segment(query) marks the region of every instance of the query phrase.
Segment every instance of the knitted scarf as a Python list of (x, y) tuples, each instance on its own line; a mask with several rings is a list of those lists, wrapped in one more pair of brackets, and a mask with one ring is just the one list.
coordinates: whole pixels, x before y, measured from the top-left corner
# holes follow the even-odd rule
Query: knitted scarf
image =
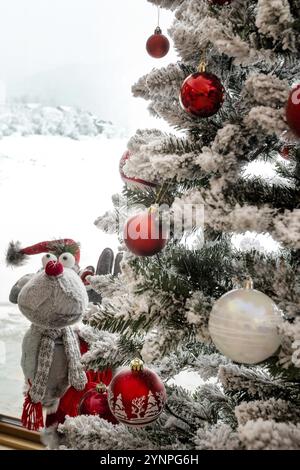
[(77, 390), (83, 390), (87, 382), (86, 375), (81, 364), (81, 357), (77, 338), (71, 327), (69, 327), (58, 329), (46, 329), (33, 326), (41, 336), (39, 351), (37, 368), (33, 382), (29, 391), (30, 397), (33, 403), (41, 402), (45, 396), (51, 366), (53, 360), (55, 345), (55, 340), (62, 337), (68, 365), (68, 374), (69, 384)]

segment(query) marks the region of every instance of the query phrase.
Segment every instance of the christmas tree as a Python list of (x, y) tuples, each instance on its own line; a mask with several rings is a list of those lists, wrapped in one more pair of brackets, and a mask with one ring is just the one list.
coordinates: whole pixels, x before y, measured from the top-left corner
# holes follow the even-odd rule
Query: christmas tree
[[(114, 210), (97, 219), (97, 226), (109, 232), (116, 228), (128, 201), (131, 207), (141, 203), (148, 208), (164, 205), (161, 218), (171, 217), (171, 231), (167, 246), (155, 256), (136, 256), (130, 250), (125, 252), (120, 276), (103, 275), (91, 278), (92, 287), (102, 295), (102, 305), (95, 307), (87, 318), (91, 326), (90, 351), (82, 358), (86, 367), (101, 370), (128, 365), (134, 357), (141, 358), (150, 370), (156, 371), (166, 386), (167, 403), (159, 417), (146, 427), (133, 428), (124, 424), (113, 425), (95, 416), (81, 416), (67, 420), (59, 429), (66, 447), (90, 449), (300, 449), (300, 342), (299, 291), (300, 269), (300, 148), (299, 141), (291, 130), (299, 129), (300, 109), (293, 124), (287, 116), (286, 108), (288, 100), (297, 105), (290, 93), (300, 73), (300, 0), (148, 0), (153, 4), (174, 11), (174, 22), (169, 32), (180, 58), (178, 63), (153, 70), (133, 85), (133, 95), (149, 100), (150, 114), (165, 119), (175, 132), (167, 134), (158, 129), (137, 131), (128, 144), (129, 155), (123, 169), (128, 179), (136, 178), (153, 183), (141, 189), (127, 185)], [(183, 371), (194, 371), (203, 380), (192, 393), (170, 380)], [(152, 392), (142, 406), (151, 409), (151, 417), (164, 403), (163, 392)], [(192, 217), (185, 223), (183, 237), (176, 236), (176, 223), (180, 222), (187, 206), (192, 208)], [(273, 169), (271, 179), (249, 170), (258, 162)], [(263, 246), (266, 235), (277, 242), (277, 249), (267, 251)], [(195, 215), (199, 207), (204, 209), (204, 222), (200, 223)], [(121, 396), (117, 394), (117, 408), (126, 416)], [(203, 94), (208, 86), (210, 90), (203, 105)]]

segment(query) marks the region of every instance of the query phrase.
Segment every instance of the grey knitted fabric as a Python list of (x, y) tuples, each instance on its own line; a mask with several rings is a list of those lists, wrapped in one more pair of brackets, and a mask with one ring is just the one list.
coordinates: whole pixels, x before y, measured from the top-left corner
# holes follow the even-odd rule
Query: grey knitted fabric
[(83, 390), (87, 382), (86, 375), (81, 364), (81, 356), (78, 344), (77, 336), (71, 327), (64, 328), (63, 336), (63, 340), (67, 358), (68, 362), (68, 367), (69, 383), (77, 390)]
[(36, 373), (32, 384), (29, 393), (32, 400), (35, 403), (41, 402), (45, 396), (51, 366), (53, 359), (55, 344), (55, 340), (62, 337), (67, 358), (68, 364), (69, 383), (77, 390), (83, 390), (87, 382), (86, 375), (80, 361), (80, 352), (77, 339), (74, 332), (71, 327), (56, 329), (43, 329), (36, 326), (32, 327), (41, 335), (41, 339)]

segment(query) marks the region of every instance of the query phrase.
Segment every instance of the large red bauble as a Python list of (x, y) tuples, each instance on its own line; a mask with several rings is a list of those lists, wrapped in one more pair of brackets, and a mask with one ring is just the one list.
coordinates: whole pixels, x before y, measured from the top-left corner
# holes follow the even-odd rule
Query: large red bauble
[(157, 419), (162, 412), (167, 399), (166, 391), (163, 383), (157, 374), (149, 369), (143, 366), (142, 360), (136, 359), (131, 362), (131, 368), (125, 368), (118, 372), (113, 378), (108, 390), (108, 399), (110, 410), (119, 422), (132, 426), (142, 426), (151, 423)]
[(154, 34), (149, 37), (146, 44), (146, 48), (149, 55), (154, 58), (162, 58), (168, 54), (170, 47), (170, 43), (167, 37), (163, 35), (161, 30), (158, 26), (155, 30)]
[(113, 424), (117, 424), (118, 422), (111, 412), (108, 403), (108, 397), (107, 393), (106, 388), (103, 384), (99, 384), (94, 388), (88, 391), (82, 398), (79, 405), (78, 410), (78, 415), (96, 415), (103, 419), (104, 419)]
[(286, 108), (286, 116), (287, 122), (290, 128), (297, 137), (300, 137), (300, 84), (293, 88), (288, 99), (287, 105)]
[(156, 216), (155, 212), (149, 210), (132, 217), (127, 220), (124, 229), (124, 241), (128, 249), (134, 254), (138, 256), (152, 256), (162, 251), (167, 243), (167, 236)]
[(217, 113), (221, 107), (224, 101), (224, 88), (217, 76), (213, 74), (205, 72), (197, 72), (187, 77), (182, 85), (180, 93), (180, 103), (184, 110), (194, 116), (204, 118), (209, 117)]
[(144, 189), (144, 187), (155, 187), (157, 183), (151, 182), (145, 181), (145, 180), (133, 177), (130, 177), (126, 176), (123, 170), (124, 166), (132, 154), (127, 150), (123, 155), (120, 161), (119, 168), (120, 174), (123, 181), (127, 184), (133, 187), (136, 187), (140, 189)]

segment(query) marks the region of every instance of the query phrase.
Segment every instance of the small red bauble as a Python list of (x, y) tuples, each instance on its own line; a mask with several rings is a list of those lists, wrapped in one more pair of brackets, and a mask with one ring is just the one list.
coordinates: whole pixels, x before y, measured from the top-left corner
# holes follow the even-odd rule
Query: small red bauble
[(230, 4), (232, 0), (208, 0), (209, 2), (210, 3), (216, 5), (221, 5)]
[(97, 384), (96, 387), (88, 391), (83, 397), (80, 402), (78, 409), (78, 415), (96, 415), (105, 420), (113, 424), (117, 424), (118, 422), (111, 412), (108, 403), (108, 399), (106, 386), (103, 384)]
[(293, 88), (288, 99), (287, 105), (286, 108), (286, 116), (287, 122), (290, 128), (297, 137), (300, 137), (300, 84)]
[(283, 146), (280, 150), (279, 152), (281, 157), (287, 160), (290, 160), (290, 147), (286, 146)]
[(146, 181), (142, 179), (131, 177), (126, 176), (123, 170), (124, 166), (129, 159), (130, 159), (131, 154), (127, 149), (123, 155), (120, 161), (119, 168), (120, 174), (122, 179), (126, 184), (131, 186), (135, 188), (144, 189), (144, 187), (157, 187), (156, 183)]
[(124, 227), (124, 241), (128, 249), (134, 254), (138, 256), (152, 256), (162, 251), (167, 243), (167, 236), (155, 212), (149, 210), (129, 218)]
[(170, 43), (167, 37), (162, 34), (162, 30), (158, 27), (157, 26), (153, 35), (151, 35), (147, 41), (146, 46), (147, 51), (150, 56), (154, 58), (162, 58), (168, 54), (170, 47)]
[(197, 72), (187, 77), (181, 88), (180, 97), (180, 101), (181, 105), (185, 111), (194, 116), (204, 118), (209, 117), (217, 113), (221, 107), (224, 101), (224, 88), (217, 76), (213, 74), (205, 72)]
[(165, 387), (158, 375), (149, 369), (144, 367), (142, 361), (138, 359), (134, 359), (131, 363), (131, 368), (123, 369), (114, 376), (108, 390), (108, 399), (110, 410), (119, 422), (132, 426), (141, 426), (149, 424), (156, 420), (163, 411), (167, 398)]

